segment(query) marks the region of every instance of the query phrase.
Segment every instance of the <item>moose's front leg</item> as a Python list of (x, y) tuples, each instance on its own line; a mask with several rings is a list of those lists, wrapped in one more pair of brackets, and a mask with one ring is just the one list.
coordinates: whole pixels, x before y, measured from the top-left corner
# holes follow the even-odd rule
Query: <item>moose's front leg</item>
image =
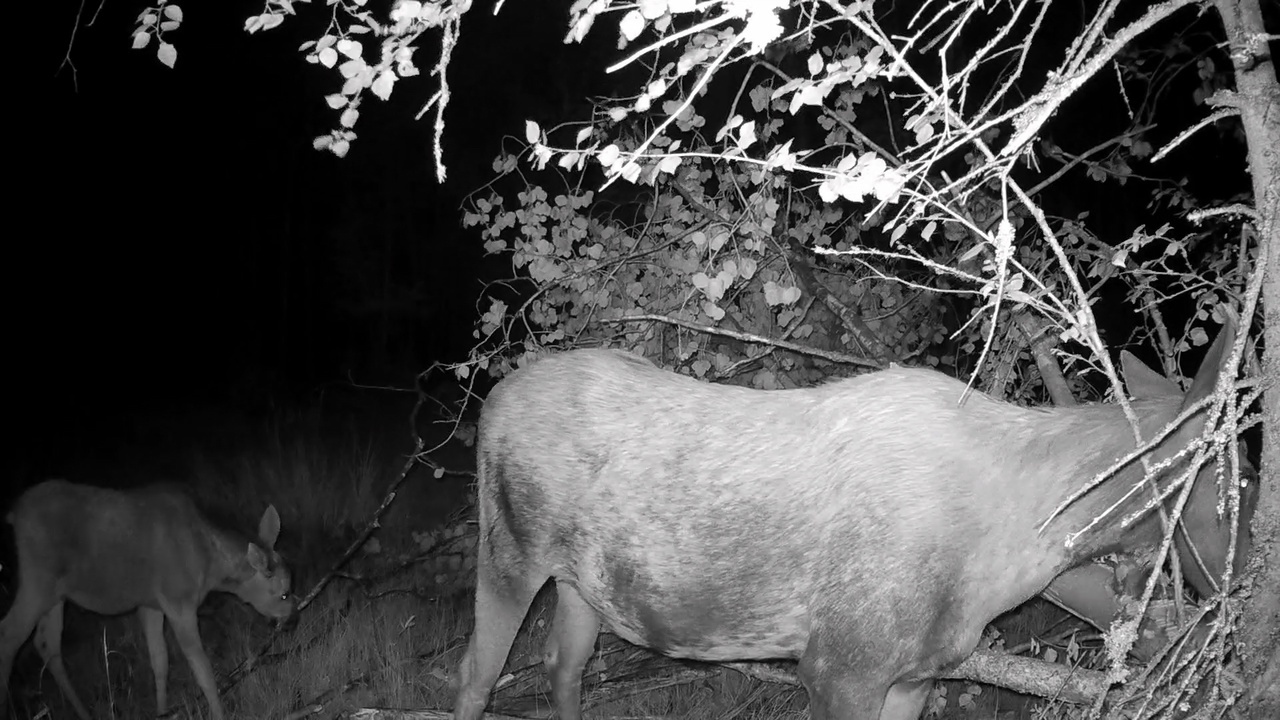
[(185, 654), (197, 682), (206, 697), (211, 710), (211, 715), (214, 720), (224, 720), (223, 708), (218, 697), (214, 673), (210, 662), (202, 644), (198, 631), (196, 604), (168, 609), (166, 613), (179, 644)]
[(167, 692), (168, 658), (167, 649), (163, 632), (164, 615), (161, 611), (144, 606), (138, 608), (138, 616), (143, 628), (148, 650), (155, 683), (156, 711), (157, 717), (165, 715), (167, 711)]

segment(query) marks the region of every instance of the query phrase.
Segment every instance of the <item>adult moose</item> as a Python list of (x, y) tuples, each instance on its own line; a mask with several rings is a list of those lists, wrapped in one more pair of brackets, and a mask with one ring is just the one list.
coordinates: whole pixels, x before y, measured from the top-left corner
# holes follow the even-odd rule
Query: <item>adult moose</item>
[[(549, 577), (557, 580), (558, 602), (545, 654), (556, 710), (564, 720), (580, 719), (580, 678), (601, 624), (622, 638), (671, 656), (710, 661), (797, 658), (814, 719), (916, 720), (934, 678), (972, 653), (988, 621), (1041, 591), (1059, 573), (1104, 552), (1157, 540), (1161, 523), (1152, 514), (1128, 531), (1111, 522), (1088, 532), (1069, 548), (1062, 541), (1143, 479), (1141, 463), (1134, 462), (1040, 528), (1055, 507), (1136, 447), (1130, 423), (1114, 404), (1056, 409), (1019, 408), (978, 393), (959, 404), (965, 384), (930, 369), (893, 368), (808, 389), (765, 391), (700, 383), (623, 352), (582, 349), (545, 358), (517, 371), (495, 388), (484, 406), (478, 434), (479, 540), (475, 630), (459, 669), (455, 719), (478, 719), (531, 600)], [(1230, 321), (1214, 342), (1188, 392), (1134, 400), (1143, 438), (1153, 438), (1181, 412), (1212, 394), (1235, 335)], [(1207, 418), (1203, 409), (1149, 452), (1154, 462), (1172, 458), (1202, 434)], [(1132, 511), (1150, 496), (1146, 490), (1120, 508)], [(1175, 461), (1165, 480), (1188, 466), (1185, 456)], [(1212, 462), (1198, 482), (1215, 483)]]
[(13, 606), (0, 624), (0, 715), (7, 712), (8, 685), (15, 653), (35, 628), (35, 646), (80, 719), (89, 720), (89, 713), (71, 686), (61, 656), (61, 635), (65, 600), (98, 613), (112, 615), (137, 609), (144, 629), (155, 680), (157, 715), (166, 712), (168, 659), (162, 624), (167, 618), (216, 720), (224, 718), (211, 666), (198, 633), (197, 609), (211, 590), (235, 593), (265, 616), (284, 620), (294, 609), (290, 574), (273, 548), (281, 524), (274, 506), (268, 507), (261, 520), (256, 541), (210, 523), (186, 494), (165, 485), (120, 492), (56, 480), (38, 484), (20, 496), (8, 518), (14, 529), (18, 553), (19, 587)]

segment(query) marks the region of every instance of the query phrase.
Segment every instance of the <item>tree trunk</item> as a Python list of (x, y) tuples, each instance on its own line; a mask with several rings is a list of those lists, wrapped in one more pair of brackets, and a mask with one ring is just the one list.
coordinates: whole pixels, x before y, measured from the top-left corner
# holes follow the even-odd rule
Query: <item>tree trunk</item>
[[(1263, 272), (1261, 298), (1265, 320), (1264, 337), (1266, 351), (1262, 361), (1264, 381), (1276, 382), (1280, 377), (1280, 240), (1280, 218), (1280, 90), (1273, 61), (1269, 55), (1259, 0), (1214, 0), (1226, 30), (1238, 91), (1211, 97), (1211, 103), (1238, 109), (1245, 131), (1257, 219), (1255, 225), (1258, 235), (1257, 267)], [(1246, 677), (1250, 685), (1243, 707), (1250, 718), (1280, 718), (1280, 685), (1276, 658), (1280, 648), (1280, 409), (1280, 389), (1272, 385), (1263, 400), (1263, 440), (1259, 498), (1253, 525), (1255, 548), (1253, 562), (1260, 565), (1240, 626)], [(1248, 314), (1255, 309), (1249, 303), (1243, 310)]]

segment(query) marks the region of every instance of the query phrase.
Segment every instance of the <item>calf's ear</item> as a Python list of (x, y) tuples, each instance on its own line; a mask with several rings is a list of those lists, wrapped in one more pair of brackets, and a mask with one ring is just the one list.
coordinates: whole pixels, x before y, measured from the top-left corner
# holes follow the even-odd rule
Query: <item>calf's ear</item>
[(259, 538), (262, 542), (263, 546), (268, 550), (272, 550), (280, 529), (280, 519), (274, 505), (269, 505), (260, 521), (259, 530)]

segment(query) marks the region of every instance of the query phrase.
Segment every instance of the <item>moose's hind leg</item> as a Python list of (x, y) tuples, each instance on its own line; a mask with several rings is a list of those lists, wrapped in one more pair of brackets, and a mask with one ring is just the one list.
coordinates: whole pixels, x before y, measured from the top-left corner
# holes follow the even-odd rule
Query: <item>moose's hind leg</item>
[[(39, 573), (32, 571), (22, 572), (26, 569), (40, 567), (36, 558), (20, 559), (20, 575), (18, 591), (8, 612), (0, 622), (0, 718), (7, 709), (8, 693), (15, 658), (20, 648), (33, 633), (41, 619), (57, 604), (52, 578), (42, 578)], [(59, 636), (55, 641), (60, 641), (60, 621), (58, 622)], [(19, 552), (24, 548), (20, 545)]]
[(83, 720), (89, 720), (90, 715), (73, 688), (63, 663), (61, 643), (63, 627), (64, 602), (58, 602), (40, 619), (35, 630), (34, 645), (66, 698), (72, 705), (77, 715)]
[(550, 576), (546, 574), (499, 580), (495, 577), (498, 573), (483, 562), (478, 569), (475, 602), (475, 627), (457, 673), (458, 688), (453, 713), (454, 720), (477, 720), (482, 716), (492, 689), (505, 663), (512, 644), (534, 597)]
[(550, 679), (555, 706), (560, 720), (579, 720), (581, 716), (581, 681), (583, 669), (594, 651), (600, 624), (597, 614), (583, 599), (577, 589), (568, 583), (557, 580), (557, 602), (553, 628), (545, 646), (544, 661)]

